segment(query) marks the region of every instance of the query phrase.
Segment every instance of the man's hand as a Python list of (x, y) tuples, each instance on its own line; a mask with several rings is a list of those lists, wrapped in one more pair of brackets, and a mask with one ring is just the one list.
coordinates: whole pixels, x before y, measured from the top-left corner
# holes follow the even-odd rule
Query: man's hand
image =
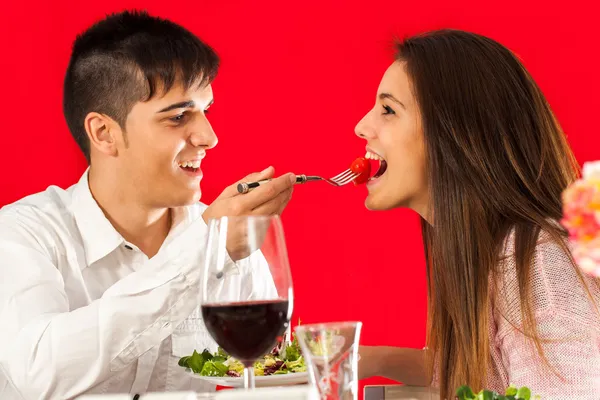
[[(280, 215), (290, 200), (296, 178), (294, 174), (288, 173), (262, 185), (245, 194), (238, 194), (237, 189), (238, 183), (259, 181), (272, 178), (274, 174), (274, 169), (270, 167), (261, 172), (249, 175), (225, 189), (205, 211), (202, 216), (206, 223), (210, 219), (223, 217), (271, 215)], [(259, 243), (248, 243), (247, 236), (247, 227), (244, 223), (242, 227), (230, 225), (228, 229), (227, 247), (231, 258), (235, 261), (246, 257), (252, 252), (261, 246), (262, 241), (257, 238), (263, 238), (269, 226), (264, 227), (264, 232), (254, 236)]]
[(271, 166), (261, 172), (250, 174), (241, 180), (226, 188), (203, 213), (203, 218), (206, 223), (209, 219), (227, 216), (266, 215), (280, 215), (290, 200), (293, 190), (293, 186), (295, 182), (295, 175), (290, 173), (281, 176), (252, 190), (251, 192), (244, 194), (237, 193), (237, 185), (242, 182), (250, 182), (263, 180), (272, 178), (274, 174), (274, 170)]

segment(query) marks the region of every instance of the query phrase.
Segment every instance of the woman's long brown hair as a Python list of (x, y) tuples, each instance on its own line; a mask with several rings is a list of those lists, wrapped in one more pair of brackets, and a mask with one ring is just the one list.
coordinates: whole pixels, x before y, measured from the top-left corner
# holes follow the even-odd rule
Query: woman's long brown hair
[(561, 219), (561, 193), (577, 178), (579, 169), (562, 130), (542, 92), (516, 56), (505, 47), (486, 37), (462, 31), (442, 30), (413, 37), (397, 44), (397, 61), (404, 64), (420, 109), (425, 140), (430, 196), (430, 213), (433, 217), (433, 226), (422, 220), (422, 230), (428, 269), (428, 346), (430, 350), (430, 373), (436, 364), (442, 398), (453, 398), (457, 387), (466, 383), (478, 390), (485, 385), (486, 371), (491, 362), (488, 335), (489, 279), (496, 269), (505, 239), (513, 228), (515, 233), (515, 259), (520, 292), (523, 333), (531, 338), (545, 361), (528, 294), (530, 267), (540, 231), (545, 231), (568, 252), (564, 243), (565, 231), (555, 222)]

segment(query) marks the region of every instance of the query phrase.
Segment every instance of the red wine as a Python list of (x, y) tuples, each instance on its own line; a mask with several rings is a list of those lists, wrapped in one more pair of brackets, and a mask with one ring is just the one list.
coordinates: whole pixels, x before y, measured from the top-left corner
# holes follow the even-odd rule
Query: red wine
[(289, 304), (288, 300), (271, 300), (265, 301), (238, 303), (223, 305), (202, 305), (202, 311), (203, 319), (209, 332), (216, 342), (231, 356), (243, 362), (250, 364), (269, 352), (275, 345), (278, 337), (282, 335), (288, 327), (289, 321), (288, 314)]

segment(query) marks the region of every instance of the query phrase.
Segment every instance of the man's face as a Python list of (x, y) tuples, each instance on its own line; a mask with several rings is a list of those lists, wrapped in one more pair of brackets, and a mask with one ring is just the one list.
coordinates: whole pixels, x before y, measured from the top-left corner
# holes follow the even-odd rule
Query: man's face
[(202, 178), (201, 161), (206, 156), (206, 150), (214, 147), (218, 140), (206, 116), (206, 112), (213, 102), (213, 94), (211, 85), (186, 90), (180, 85), (176, 85), (165, 94), (156, 95), (148, 101), (135, 103), (127, 118), (124, 128), (128, 145), (119, 149), (118, 166), (121, 170), (119, 175), (126, 178), (141, 203), (149, 207), (162, 208), (188, 205), (199, 201), (201, 195), (200, 182)]

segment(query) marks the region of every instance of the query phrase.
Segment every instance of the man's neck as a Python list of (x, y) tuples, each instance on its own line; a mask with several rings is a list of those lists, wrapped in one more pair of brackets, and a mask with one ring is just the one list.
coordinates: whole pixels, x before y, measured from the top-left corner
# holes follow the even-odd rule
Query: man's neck
[(88, 184), (93, 197), (109, 221), (126, 241), (135, 245), (150, 258), (157, 254), (171, 228), (171, 210), (167, 208), (153, 209), (145, 206), (138, 201), (131, 188), (121, 188), (114, 184), (118, 180), (112, 180), (96, 175), (90, 168), (88, 176)]

